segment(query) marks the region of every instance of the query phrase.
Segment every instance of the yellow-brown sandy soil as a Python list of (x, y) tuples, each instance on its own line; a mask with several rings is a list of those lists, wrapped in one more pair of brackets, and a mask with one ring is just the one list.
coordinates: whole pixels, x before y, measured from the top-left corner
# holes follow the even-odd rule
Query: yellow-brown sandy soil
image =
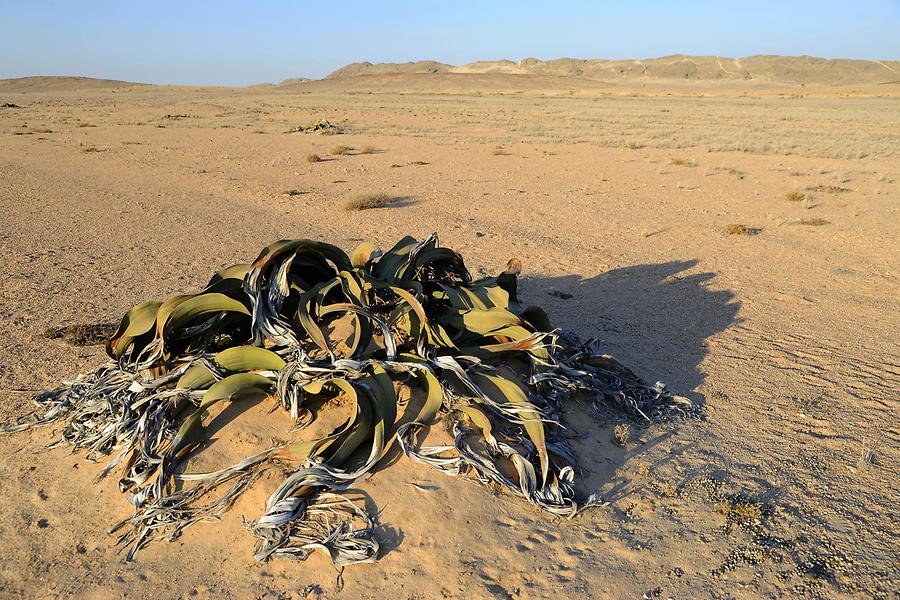
[[(152, 545), (126, 565), (105, 529), (130, 512), (112, 477), (92, 483), (100, 468), (63, 449), (35, 453), (53, 435), (50, 429), (0, 438), (0, 598), (111, 598), (608, 598), (673, 597), (894, 597), (898, 592), (898, 405), (900, 104), (889, 86), (861, 91), (704, 90), (627, 90), (593, 83), (576, 89), (491, 81), (483, 74), (468, 84), (432, 77), (433, 89), (372, 80), (235, 90), (136, 86), (85, 91), (0, 89), (0, 121), (0, 422), (10, 422), (30, 409), (29, 390), (48, 389), (104, 360), (101, 347), (77, 347), (42, 336), (50, 326), (115, 321), (134, 303), (201, 287), (217, 268), (250, 259), (269, 241), (289, 237), (321, 238), (349, 249), (365, 238), (387, 247), (404, 235), (438, 232), (443, 243), (462, 252), (471, 271), (496, 273), (514, 256), (526, 265), (519, 294), (547, 309), (557, 326), (604, 340), (606, 349), (651, 382), (657, 379), (707, 407), (709, 420), (633, 429), (626, 449), (612, 443), (613, 418), (574, 405), (565, 422), (585, 470), (583, 491), (599, 493), (609, 504), (566, 522), (465, 480), (451, 479), (401, 459), (358, 485), (380, 511), (381, 560), (344, 570), (342, 590), (327, 558), (257, 564), (240, 517), (255, 518), (278, 479), (262, 479), (220, 523), (197, 525), (175, 543)], [(261, 405), (217, 435), (221, 457), (244, 455), (287, 426), (286, 417)], [(342, 205), (361, 192), (384, 192), (397, 199), (387, 208), (347, 213)], [(339, 137), (282, 132), (324, 117), (348, 131)], [(722, 481), (721, 491), (762, 503), (761, 513), (721, 499), (711, 481)], [(338, 144), (376, 148), (372, 154), (330, 155)], [(755, 235), (724, 233), (728, 225), (743, 225)], [(327, 160), (308, 164), (312, 152)]]

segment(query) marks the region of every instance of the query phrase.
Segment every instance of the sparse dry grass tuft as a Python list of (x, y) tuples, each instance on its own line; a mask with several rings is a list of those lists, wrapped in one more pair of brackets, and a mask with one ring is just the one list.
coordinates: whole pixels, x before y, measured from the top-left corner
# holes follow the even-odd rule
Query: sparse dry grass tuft
[(724, 498), (716, 504), (716, 509), (727, 517), (729, 522), (744, 525), (750, 525), (759, 521), (763, 515), (763, 508), (760, 503), (738, 496)]
[(364, 155), (368, 155), (376, 153), (377, 149), (370, 145), (368, 146), (364, 146), (364, 147), (360, 149), (359, 153)]
[(626, 424), (617, 424), (613, 430), (613, 442), (617, 445), (624, 448), (628, 444), (630, 433), (630, 427)]
[(492, 155), (499, 156), (506, 155), (508, 154), (502, 146), (496, 146), (491, 152)]
[(62, 327), (53, 327), (48, 329), (44, 332), (44, 336), (50, 339), (60, 339), (74, 346), (91, 346), (104, 344), (106, 340), (114, 334), (118, 328), (116, 324), (108, 323), (96, 323), (94, 324), (80, 324)]
[(723, 172), (736, 177), (740, 179), (744, 179), (747, 174), (739, 170), (732, 167), (716, 167), (715, 170), (717, 172)]
[(830, 223), (829, 221), (819, 218), (812, 218), (808, 219), (801, 219), (795, 222), (799, 225), (810, 226), (820, 226), (829, 225)]
[(364, 193), (355, 197), (344, 205), (344, 210), (349, 211), (359, 211), (384, 207), (393, 202), (394, 198), (388, 194), (382, 193)]
[(306, 156), (305, 159), (308, 163), (316, 163), (321, 162), (324, 160), (318, 155), (313, 153)]
[(104, 152), (107, 150), (91, 146), (86, 147), (82, 148), (81, 152), (84, 153), (95, 153)]
[(697, 163), (689, 159), (675, 158), (670, 161), (670, 165), (675, 166), (679, 166), (696, 167)]
[(724, 232), (729, 235), (755, 235), (759, 233), (761, 229), (749, 227), (743, 224), (729, 224), (724, 227)]
[(282, 195), (283, 195), (291, 197), (303, 195), (305, 193), (300, 190), (294, 189), (283, 190)]
[(343, 145), (339, 145), (331, 149), (331, 155), (348, 155), (353, 152), (354, 148), (349, 146)]
[(844, 187), (833, 185), (817, 184), (819, 185), (810, 186), (805, 189), (808, 191), (836, 194), (848, 192), (852, 191), (851, 189)]
[(805, 200), (806, 196), (802, 192), (794, 190), (790, 192), (785, 195), (785, 199), (792, 202), (799, 202)]

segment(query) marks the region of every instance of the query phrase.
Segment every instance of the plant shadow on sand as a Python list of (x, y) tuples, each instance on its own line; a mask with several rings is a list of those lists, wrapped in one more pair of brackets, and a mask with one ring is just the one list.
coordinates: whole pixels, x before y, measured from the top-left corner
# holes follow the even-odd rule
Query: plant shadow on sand
[(739, 322), (737, 315), (740, 305), (731, 291), (709, 289), (707, 285), (716, 275), (708, 272), (682, 274), (698, 265), (697, 259), (631, 266), (612, 270), (588, 279), (575, 276), (523, 279), (521, 287), (525, 302), (546, 307), (555, 326), (578, 333), (582, 338), (597, 337), (603, 342), (604, 351), (614, 356), (651, 385), (656, 379), (664, 381), (673, 392), (702, 404), (706, 401), (696, 389), (706, 380), (700, 366), (708, 351), (704, 340)]
[[(671, 391), (703, 406), (706, 400), (698, 390), (707, 377), (700, 367), (708, 352), (705, 340), (741, 321), (737, 316), (740, 306), (731, 291), (710, 289), (707, 284), (716, 276), (710, 272), (693, 271), (700, 261), (687, 260), (632, 266), (614, 269), (588, 279), (575, 276), (526, 278), (521, 281), (520, 294), (524, 302), (545, 306), (554, 326), (577, 333), (581, 338), (595, 337), (601, 340), (603, 351), (614, 356), (648, 384), (662, 380)], [(578, 487), (585, 493), (598, 492), (604, 502), (615, 502), (635, 491), (625, 482), (617, 481), (617, 474), (626, 463), (631, 463), (674, 436), (680, 424), (644, 429), (641, 423), (623, 417), (619, 410), (602, 408), (599, 413), (586, 402), (572, 402), (564, 411), (562, 423), (567, 429), (564, 435), (573, 445), (580, 464), (587, 468)], [(615, 425), (629, 422), (644, 440), (620, 446), (616, 441)], [(691, 444), (676, 444), (664, 460), (668, 462), (689, 449)]]

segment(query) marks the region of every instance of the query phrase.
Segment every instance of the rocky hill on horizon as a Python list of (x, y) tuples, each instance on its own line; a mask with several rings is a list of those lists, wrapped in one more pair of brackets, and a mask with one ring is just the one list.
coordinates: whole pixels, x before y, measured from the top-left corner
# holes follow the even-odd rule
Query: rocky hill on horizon
[(548, 75), (607, 81), (668, 80), (707, 81), (747, 81), (791, 85), (859, 85), (889, 83), (900, 81), (900, 61), (879, 61), (844, 59), (827, 59), (808, 56), (784, 56), (760, 55), (738, 58), (702, 56), (673, 55), (664, 57), (639, 60), (576, 59), (566, 58), (545, 61), (534, 58), (527, 58), (517, 62), (509, 60), (478, 61), (459, 66), (432, 61), (420, 61), (404, 63), (382, 63), (360, 62), (349, 64), (329, 74), (325, 79), (338, 79), (369, 75), (404, 74), (440, 74), (444, 73), (477, 74), (499, 73), (521, 75)]

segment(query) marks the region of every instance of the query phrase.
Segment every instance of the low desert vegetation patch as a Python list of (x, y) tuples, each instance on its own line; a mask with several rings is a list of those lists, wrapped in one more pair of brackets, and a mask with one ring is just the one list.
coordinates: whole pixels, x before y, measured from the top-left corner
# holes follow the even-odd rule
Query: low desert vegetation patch
[(499, 156), (504, 155), (508, 155), (508, 154), (505, 149), (501, 146), (496, 146), (491, 152), (492, 155)]
[(359, 211), (384, 207), (392, 203), (394, 198), (386, 193), (364, 193), (356, 196), (346, 203), (344, 207), (345, 211)]
[(696, 167), (697, 163), (689, 159), (679, 158), (674, 158), (670, 161), (670, 165), (675, 166), (679, 166)]
[(59, 327), (48, 328), (44, 333), (44, 337), (51, 339), (59, 339), (69, 344), (76, 346), (84, 346), (103, 345), (105, 341), (116, 333), (118, 325), (110, 323), (98, 323), (94, 324), (81, 324)]
[(314, 154), (308, 154), (305, 159), (308, 163), (315, 163), (322, 162), (323, 160), (318, 154), (312, 153)]
[(324, 119), (319, 119), (308, 126), (300, 125), (291, 128), (284, 132), (285, 134), (298, 133), (318, 133), (322, 135), (333, 135), (342, 133), (342, 130), (337, 126)]
[(785, 195), (785, 200), (793, 202), (800, 202), (806, 199), (806, 195), (803, 193), (797, 190), (789, 192)]
[(333, 147), (330, 153), (333, 155), (348, 155), (352, 153), (354, 149), (353, 147), (345, 145), (340, 145)]
[(283, 190), (282, 195), (284, 195), (290, 197), (299, 196), (304, 194), (304, 192), (300, 190), (294, 189)]
[(716, 172), (724, 173), (743, 179), (746, 177), (746, 173), (732, 167), (717, 167), (713, 170)]
[(850, 188), (834, 185), (819, 184), (814, 186), (810, 186), (806, 188), (807, 191), (836, 194), (848, 192), (852, 191)]
[(821, 218), (807, 218), (805, 219), (801, 219), (795, 222), (795, 224), (806, 226), (820, 226), (829, 225), (831, 222)]
[(627, 447), (630, 436), (630, 427), (626, 424), (617, 424), (613, 430), (612, 441), (618, 446), (623, 448)]
[(377, 152), (377, 150), (374, 146), (368, 145), (363, 147), (362, 147), (359, 152), (361, 154), (368, 155), (373, 154)]
[(749, 236), (758, 234), (761, 230), (758, 228), (749, 227), (743, 224), (729, 224), (724, 227), (724, 232), (729, 235), (745, 235)]

